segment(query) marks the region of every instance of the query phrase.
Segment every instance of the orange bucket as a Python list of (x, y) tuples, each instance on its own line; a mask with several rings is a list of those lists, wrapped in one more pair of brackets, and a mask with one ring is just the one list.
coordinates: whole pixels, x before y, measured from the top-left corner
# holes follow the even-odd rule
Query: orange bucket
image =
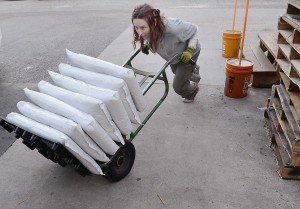
[(225, 65), (226, 73), (226, 77), (224, 93), (225, 95), (226, 96), (234, 98), (242, 98), (246, 96), (247, 96), (248, 86), (250, 82), (251, 78), (251, 75), (253, 71), (253, 63), (250, 61), (246, 59), (242, 59), (241, 61), (241, 65), (239, 65), (239, 59), (228, 59), (226, 62), (226, 67)]
[(229, 30), (225, 30), (223, 33), (222, 52), (222, 56), (226, 58), (233, 58), (238, 57), (238, 56), (240, 45), (242, 34), (242, 33), (243, 32), (234, 30), (235, 31)]

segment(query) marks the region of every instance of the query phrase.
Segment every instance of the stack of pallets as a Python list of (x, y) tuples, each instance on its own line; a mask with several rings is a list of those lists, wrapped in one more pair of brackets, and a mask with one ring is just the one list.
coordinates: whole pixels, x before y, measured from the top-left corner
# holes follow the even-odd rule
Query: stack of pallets
[(268, 129), (271, 134), (271, 140), (277, 159), (279, 166), (279, 173), (283, 179), (300, 179), (300, 1), (291, 0), (288, 3), (286, 14), (280, 17), (278, 24), (277, 54), (273, 62), (276, 69), (280, 76), (280, 85), (273, 85), (271, 95), (269, 99), (266, 113)]

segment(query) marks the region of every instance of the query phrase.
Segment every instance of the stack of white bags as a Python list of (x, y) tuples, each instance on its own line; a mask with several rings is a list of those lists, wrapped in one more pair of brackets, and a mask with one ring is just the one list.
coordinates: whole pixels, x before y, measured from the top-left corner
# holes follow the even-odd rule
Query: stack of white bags
[(61, 144), (77, 158), (91, 173), (103, 175), (101, 168), (96, 161), (107, 162), (110, 156), (114, 155), (118, 149), (120, 144), (124, 144), (124, 140), (122, 136), (128, 136), (133, 130), (132, 123), (140, 125), (141, 121), (138, 112), (144, 111), (146, 104), (143, 95), (132, 70), (106, 62), (102, 60), (66, 50), (67, 57), (71, 65), (65, 64), (59, 64), (59, 70), (60, 74), (49, 70), (50, 76), (54, 83), (54, 85), (42, 80), (38, 84), (39, 92), (30, 90), (26, 88), (24, 90), (26, 95), (32, 103), (23, 101), (18, 102), (17, 107), (21, 114), (12, 112), (6, 116), (7, 120), (13, 124), (27, 131), (53, 142)]

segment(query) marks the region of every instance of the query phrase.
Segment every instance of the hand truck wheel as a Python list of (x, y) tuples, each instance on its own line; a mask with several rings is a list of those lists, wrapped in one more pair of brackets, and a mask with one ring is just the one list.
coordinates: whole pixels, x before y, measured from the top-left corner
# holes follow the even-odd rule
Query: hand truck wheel
[(103, 165), (102, 169), (104, 173), (106, 178), (112, 181), (118, 181), (122, 179), (126, 176), (127, 176), (131, 169), (134, 163), (135, 157), (135, 148), (133, 144), (129, 141), (126, 141), (125, 144), (120, 147), (116, 153), (112, 156), (110, 160), (107, 164)]

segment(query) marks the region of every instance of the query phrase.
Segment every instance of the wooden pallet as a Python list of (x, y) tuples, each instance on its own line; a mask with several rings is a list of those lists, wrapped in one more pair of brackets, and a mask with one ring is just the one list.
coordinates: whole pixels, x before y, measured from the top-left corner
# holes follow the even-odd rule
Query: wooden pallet
[(290, 0), (288, 1), (288, 5), (287, 12), (290, 13), (291, 12), (291, 9), (288, 8), (291, 6), (295, 8), (293, 9), (292, 10), (293, 11), (299, 12), (298, 13), (299, 15), (300, 5), (300, 1), (298, 0)]
[(290, 79), (283, 73), (281, 73), (281, 82), (284, 86), (288, 93), (287, 96), (288, 103), (290, 104), (290, 109), (291, 107), (292, 112), (294, 112), (294, 116), (299, 125), (300, 123), (300, 92), (298, 86), (292, 83)]
[(270, 62), (260, 47), (256, 46), (257, 47), (251, 47), (251, 46), (245, 48), (244, 53), (245, 58), (251, 60), (253, 63), (252, 84), (253, 87), (263, 88), (267, 88), (272, 86), (274, 84), (279, 82), (280, 78), (280, 74), (277, 72), (275, 67)]
[[(294, 27), (299, 27), (294, 24), (291, 19), (292, 19), (289, 15), (285, 14), (285, 15), (281, 17), (279, 21), (279, 22), (285, 26), (280, 29), (279, 30), (278, 42), (279, 44), (284, 43), (288, 44), (293, 47), (296, 52), (293, 53), (299, 52), (298, 53), (299, 55), (300, 51), (300, 34), (299, 30)], [(295, 54), (296, 56), (298, 55), (296, 54)]]
[(290, 0), (288, 3), (286, 14), (286, 16), (288, 16), (292, 23), (294, 28), (300, 31), (300, 4), (299, 0)]
[(287, 93), (283, 85), (276, 85), (274, 95), (271, 95), (271, 101), (269, 107), (275, 110), (276, 115), (277, 117), (278, 125), (277, 130), (282, 130), (289, 145), (290, 149), (292, 153), (299, 153), (300, 155), (300, 127), (298, 122), (297, 121), (298, 116), (297, 115), (295, 119), (295, 116), (292, 110), (287, 97), (288, 97)]
[(280, 68), (280, 70), (281, 82), (284, 83), (284, 84), (286, 88), (289, 92), (299, 92), (299, 80), (297, 79), (292, 78), (294, 77), (288, 77), (286, 74), (286, 72)]
[(276, 59), (277, 61), (277, 69), (281, 74), (282, 79), (285, 86), (288, 92), (295, 92), (299, 91), (300, 85), (300, 31), (299, 33), (300, 27), (300, 22), (295, 19), (298, 14), (299, 18), (300, 10), (300, 1), (290, 1), (288, 4), (287, 13), (279, 19), (278, 27), (279, 31), (278, 36), (278, 51)]
[(260, 41), (259, 45), (260, 47), (266, 55), (268, 59), (272, 64), (276, 63), (277, 51), (278, 51), (277, 40), (277, 33), (271, 32), (263, 32), (258, 35), (258, 37)]
[(266, 127), (268, 132), (271, 133), (271, 146), (275, 154), (277, 161), (278, 165), (278, 169), (277, 171), (281, 178), (285, 179), (289, 179), (300, 180), (300, 167), (297, 167), (290, 165), (290, 161), (291, 157), (287, 149), (287, 145), (283, 143), (284, 141), (284, 135), (282, 132), (278, 132), (273, 124), (274, 124), (272, 120), (272, 119), (276, 118), (274, 110), (268, 110), (268, 119), (266, 119)]
[(280, 75), (276, 68), (277, 45), (277, 38), (273, 31), (272, 33), (263, 33), (259, 35), (260, 42), (259, 47), (245, 47), (244, 54), (247, 59), (251, 60), (254, 64), (252, 80), (252, 87), (270, 87), (274, 84), (279, 82), (280, 78)]
[(266, 113), (267, 113), (266, 126), (269, 136), (271, 140), (271, 146), (275, 153), (278, 164), (278, 172), (280, 176), (284, 179), (295, 179), (300, 180), (300, 152), (298, 152), (300, 149), (299, 141), (295, 139), (298, 137), (300, 131), (298, 123), (293, 119), (292, 113), (290, 110), (288, 102), (285, 98), (284, 85), (274, 85), (272, 88), (272, 92), (269, 101)]

